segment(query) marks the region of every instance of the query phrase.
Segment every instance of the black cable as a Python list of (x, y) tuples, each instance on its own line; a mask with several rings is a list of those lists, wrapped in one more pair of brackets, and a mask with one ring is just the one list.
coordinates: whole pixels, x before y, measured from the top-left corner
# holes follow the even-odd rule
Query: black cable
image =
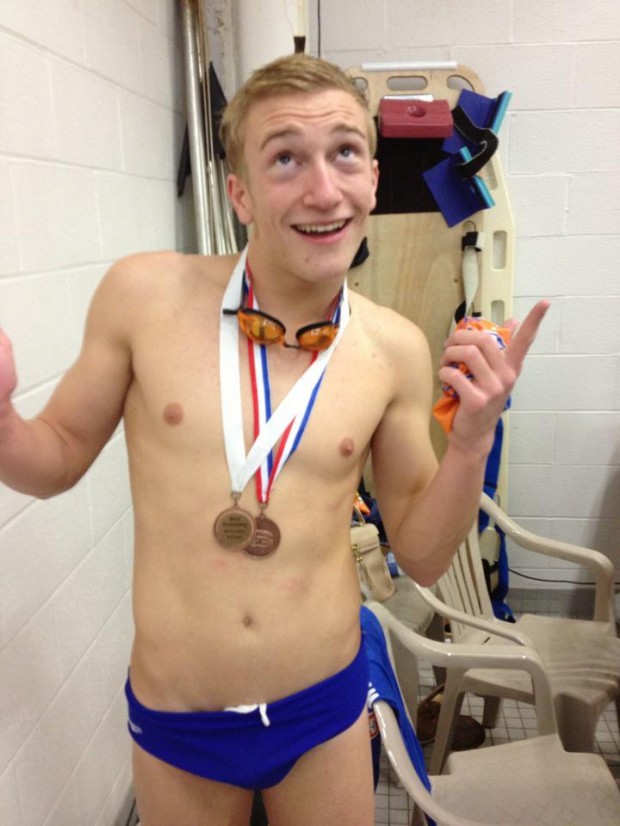
[[(572, 581), (553, 579), (547, 579), (524, 574), (516, 570), (509, 568), (509, 572), (526, 579), (540, 582), (565, 584), (595, 586), (595, 582)], [(620, 582), (615, 582), (614, 586), (620, 586)]]

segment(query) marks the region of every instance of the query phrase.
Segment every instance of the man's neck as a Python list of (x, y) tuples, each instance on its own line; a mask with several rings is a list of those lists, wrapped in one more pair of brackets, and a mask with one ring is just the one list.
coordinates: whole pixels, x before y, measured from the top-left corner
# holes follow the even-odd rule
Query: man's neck
[(304, 325), (329, 318), (346, 277), (346, 273), (339, 277), (317, 282), (307, 280), (284, 268), (280, 267), (258, 255), (254, 254), (251, 245), (248, 252), (248, 264), (257, 301), (260, 309), (282, 321), (291, 332)]

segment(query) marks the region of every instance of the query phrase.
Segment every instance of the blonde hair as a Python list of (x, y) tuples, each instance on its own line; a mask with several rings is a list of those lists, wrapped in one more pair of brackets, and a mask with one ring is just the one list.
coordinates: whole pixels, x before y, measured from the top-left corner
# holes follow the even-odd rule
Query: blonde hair
[(328, 90), (342, 90), (358, 102), (366, 115), (369, 147), (372, 157), (376, 149), (376, 129), (365, 94), (341, 68), (327, 61), (305, 54), (292, 54), (277, 59), (256, 70), (235, 94), (224, 110), (220, 126), (220, 136), (230, 170), (236, 174), (243, 174), (243, 148), (247, 116), (253, 104), (263, 99), (294, 93), (308, 94)]

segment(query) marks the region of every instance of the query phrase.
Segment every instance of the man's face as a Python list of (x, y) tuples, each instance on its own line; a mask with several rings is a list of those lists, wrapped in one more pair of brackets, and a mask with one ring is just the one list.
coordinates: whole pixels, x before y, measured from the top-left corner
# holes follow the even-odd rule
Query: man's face
[(256, 102), (248, 114), (245, 129), (244, 157), (245, 169), (242, 176), (230, 175), (228, 188), (229, 195), (241, 223), (253, 225), (252, 244), (263, 260), (294, 273), (305, 280), (318, 280), (340, 277), (346, 272), (364, 236), (367, 216), (374, 207), (378, 173), (369, 151), (366, 116), (358, 102), (343, 90), (328, 90), (315, 93), (282, 95)]

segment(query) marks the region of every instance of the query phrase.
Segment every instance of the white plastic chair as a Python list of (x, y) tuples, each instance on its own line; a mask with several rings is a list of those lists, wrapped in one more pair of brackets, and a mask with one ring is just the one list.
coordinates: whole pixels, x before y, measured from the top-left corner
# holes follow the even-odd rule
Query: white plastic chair
[[(443, 620), (420, 596), (413, 581), (408, 576), (400, 576), (394, 580), (396, 585), (396, 592), (382, 603), (386, 609), (407, 627), (418, 633), (437, 640), (443, 639)], [(417, 663), (411, 653), (396, 641), (392, 651), (399, 680), (409, 715), (413, 718), (417, 716), (418, 700), (418, 678)], [(443, 681), (442, 674), (439, 681)]]
[[(537, 652), (547, 671), (553, 696), (558, 728), (564, 747), (569, 751), (594, 751), (596, 725), (601, 714), (611, 701), (615, 700), (617, 713), (620, 720), (620, 641), (616, 636), (614, 597), (614, 570), (610, 560), (599, 552), (558, 541), (542, 538), (520, 528), (484, 493), (480, 505), (510, 538), (526, 549), (586, 566), (596, 584), (593, 617), (587, 620), (524, 614), (514, 625), (495, 618), (485, 582), (476, 525), (456, 554), (449, 570), (437, 581), (436, 594), (415, 584), (420, 596), (442, 616), (450, 621), (452, 640), (456, 645), (476, 643), (528, 646)], [(532, 703), (535, 695), (530, 677), (523, 672), (471, 667), (466, 669), (453, 669), (448, 675), (431, 763), (431, 772), (440, 773), (448, 750), (454, 721), (459, 713), (463, 692), (469, 691), (485, 696), (484, 726), (495, 726), (501, 698), (509, 698)]]
[(565, 752), (556, 730), (554, 704), (546, 672), (540, 657), (532, 649), (492, 645), (455, 645), (430, 640), (405, 627), (381, 605), (373, 602), (367, 605), (381, 621), (391, 654), (391, 635), (395, 637), (419, 659), (447, 669), (458, 668), (524, 669), (534, 686), (539, 734), (525, 740), (451, 755), (446, 764), (446, 774), (431, 777), (431, 793), (426, 789), (412, 766), (391, 706), (381, 700), (373, 705), (386, 754), (399, 779), (416, 806), (411, 823), (415, 826), (426, 823), (425, 814), (435, 819), (439, 826), (579, 826), (617, 826), (620, 822), (620, 792), (604, 760), (599, 755)]

